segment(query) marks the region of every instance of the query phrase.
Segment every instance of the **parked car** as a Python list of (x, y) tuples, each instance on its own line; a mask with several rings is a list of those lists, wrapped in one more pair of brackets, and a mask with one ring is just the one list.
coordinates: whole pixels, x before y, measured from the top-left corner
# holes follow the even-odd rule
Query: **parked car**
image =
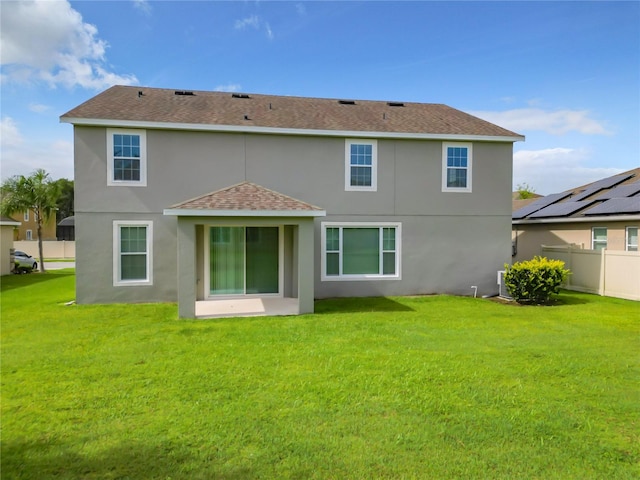
[(38, 266), (37, 261), (33, 257), (22, 251), (16, 250), (15, 255), (16, 271), (28, 271), (37, 270)]

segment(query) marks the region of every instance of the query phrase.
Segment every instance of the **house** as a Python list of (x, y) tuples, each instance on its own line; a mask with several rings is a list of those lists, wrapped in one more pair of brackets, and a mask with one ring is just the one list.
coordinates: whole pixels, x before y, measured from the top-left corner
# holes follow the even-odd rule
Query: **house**
[(8, 217), (0, 216), (0, 244), (1, 248), (0, 255), (0, 275), (5, 275), (10, 274), (13, 269), (13, 262), (12, 262), (14, 230), (20, 226), (20, 223)]
[[(14, 231), (14, 241), (25, 241), (38, 240), (37, 222), (35, 214), (33, 210), (28, 210), (20, 214), (21, 225)], [(51, 240), (56, 241), (56, 220), (54, 215), (49, 220), (43, 223), (42, 230), (42, 240), (47, 241)]]
[(58, 240), (75, 241), (75, 220), (74, 216), (69, 216), (62, 219), (57, 225), (56, 231), (56, 235)]
[(517, 250), (514, 261), (526, 260), (541, 254), (541, 245), (554, 246), (573, 244), (585, 249), (601, 250), (638, 251), (638, 229), (640, 225), (640, 167), (586, 185), (540, 198), (513, 212), (513, 227), (512, 234)]
[(347, 100), (114, 86), (63, 115), (60, 120), (74, 126), (77, 303), (178, 301), (180, 317), (204, 316), (210, 302), (239, 298), (292, 300), (295, 313), (312, 312), (314, 298), (442, 293), (465, 294), (496, 292), (496, 273), (510, 258), (512, 147), (523, 136), (442, 104)]

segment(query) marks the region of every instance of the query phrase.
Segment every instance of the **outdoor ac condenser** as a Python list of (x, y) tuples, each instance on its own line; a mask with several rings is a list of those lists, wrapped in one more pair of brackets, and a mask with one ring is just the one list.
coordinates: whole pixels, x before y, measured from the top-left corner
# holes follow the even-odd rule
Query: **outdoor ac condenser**
[(506, 299), (512, 299), (508, 293), (507, 290), (504, 280), (505, 270), (501, 270), (497, 272), (497, 282), (499, 289), (499, 296)]

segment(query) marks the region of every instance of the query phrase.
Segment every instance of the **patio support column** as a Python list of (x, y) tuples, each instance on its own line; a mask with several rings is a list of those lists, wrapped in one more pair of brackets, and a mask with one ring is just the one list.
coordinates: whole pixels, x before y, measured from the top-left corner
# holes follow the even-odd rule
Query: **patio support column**
[(196, 302), (196, 274), (195, 263), (196, 229), (193, 220), (178, 217), (177, 239), (178, 253), (178, 264), (177, 268), (178, 272), (177, 284), (178, 288), (178, 314), (180, 318), (196, 318), (195, 308)]
[(298, 291), (299, 313), (314, 313), (314, 223), (313, 218), (300, 221), (298, 231)]

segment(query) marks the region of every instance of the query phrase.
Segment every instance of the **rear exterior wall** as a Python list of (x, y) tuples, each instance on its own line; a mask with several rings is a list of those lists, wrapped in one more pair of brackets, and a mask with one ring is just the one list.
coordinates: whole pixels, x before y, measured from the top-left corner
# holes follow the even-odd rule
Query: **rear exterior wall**
[[(249, 181), (320, 207), (327, 211), (327, 217), (315, 219), (315, 291), (317, 297), (449, 293), (470, 294), (472, 284), (479, 287), (478, 293), (494, 293), (496, 273), (510, 259), (512, 143), (473, 142), (472, 193), (442, 192), (442, 141), (429, 140), (378, 139), (377, 191), (371, 192), (345, 191), (345, 137), (327, 137), (220, 133), (146, 129), (147, 157), (147, 187), (107, 186), (107, 132), (105, 128), (75, 126), (75, 182), (77, 300), (81, 303), (175, 301), (177, 268), (176, 218), (164, 216), (163, 210), (177, 203), (244, 181)], [(401, 280), (321, 281), (321, 224), (326, 222), (402, 222)], [(113, 287), (113, 220), (153, 220), (153, 286)]]

